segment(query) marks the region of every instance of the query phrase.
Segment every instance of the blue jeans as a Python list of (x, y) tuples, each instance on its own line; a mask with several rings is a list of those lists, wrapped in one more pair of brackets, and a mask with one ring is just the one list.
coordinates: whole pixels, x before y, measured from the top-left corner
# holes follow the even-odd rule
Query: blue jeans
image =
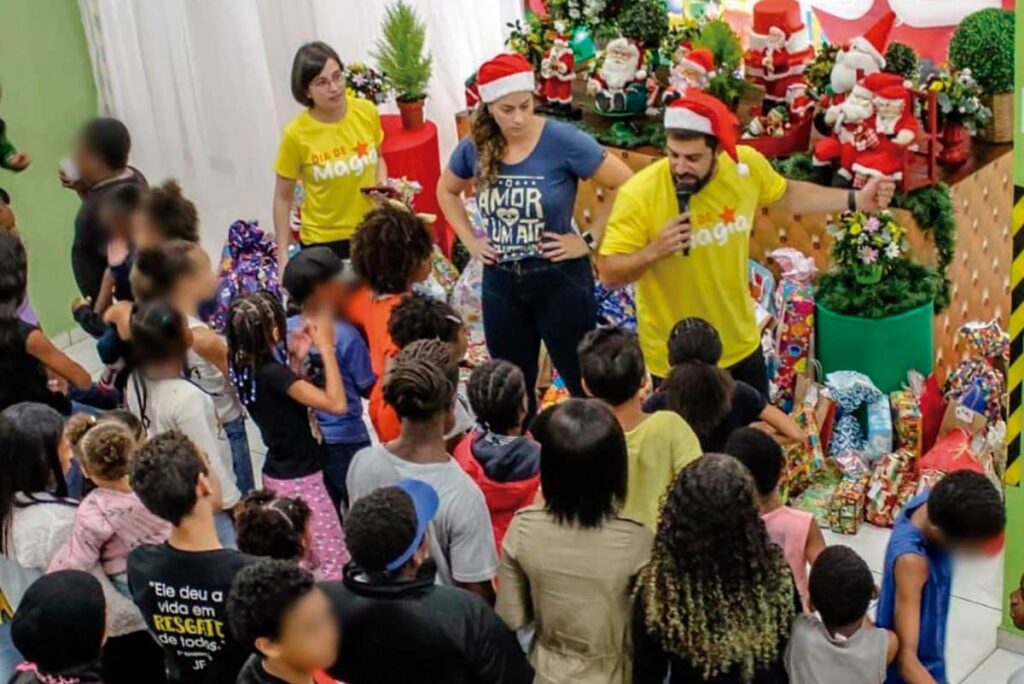
[(222, 425), (230, 445), (232, 456), (232, 463), (238, 489), (243, 495), (253, 490), (255, 486), (254, 474), (246, 429), (245, 416), (239, 416), (238, 418)]
[(224, 548), (229, 549), (237, 549), (237, 538), (233, 520), (227, 511), (221, 511), (215, 514), (214, 520), (216, 533), (219, 541)]
[(348, 469), (354, 456), (358, 451), (370, 446), (372, 442), (368, 440), (361, 443), (349, 444), (345, 443), (331, 444), (324, 444), (326, 458), (323, 469), (325, 482), (329, 494), (336, 511), (343, 506), (347, 509), (349, 504), (346, 482)]
[(489, 353), (493, 358), (506, 360), (518, 366), (524, 374), (528, 390), (530, 417), (536, 412), (536, 388), (540, 343), (543, 341), (555, 367), (573, 396), (583, 396), (577, 348), (584, 335), (596, 327), (596, 307), (593, 272), (588, 257), (555, 264), (543, 259), (530, 259), (485, 267), (482, 282), (482, 301), (484, 329)]
[(0, 681), (5, 682), (9, 681), (15, 671), (16, 667), (24, 661), (24, 659), (13, 643), (11, 632), (11, 621), (0, 623)]

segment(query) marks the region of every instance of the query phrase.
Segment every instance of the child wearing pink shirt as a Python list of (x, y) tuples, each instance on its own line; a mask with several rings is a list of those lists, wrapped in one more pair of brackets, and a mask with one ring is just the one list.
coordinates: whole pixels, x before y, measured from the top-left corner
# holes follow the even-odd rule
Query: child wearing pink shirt
[(748, 427), (735, 431), (726, 443), (724, 452), (736, 458), (748, 468), (752, 475), (757, 489), (756, 503), (771, 539), (776, 544), (780, 546), (790, 567), (805, 610), (809, 610), (808, 579), (808, 569), (826, 546), (821, 530), (816, 525), (812, 514), (783, 505), (778, 489), (784, 458), (781, 448), (766, 432)]
[(138, 443), (129, 428), (119, 421), (80, 415), (70, 420), (85, 422), (85, 426), (72, 427), (69, 433), (81, 436), (75, 445), (84, 473), (97, 486), (83, 500), (77, 510), (71, 535), (51, 561), (47, 572), (71, 569), (91, 571), (98, 565), (119, 591), (130, 597), (127, 584), (127, 560), (129, 552), (139, 544), (158, 544), (167, 540), (172, 525), (149, 512), (131, 489), (129, 478), (133, 453)]

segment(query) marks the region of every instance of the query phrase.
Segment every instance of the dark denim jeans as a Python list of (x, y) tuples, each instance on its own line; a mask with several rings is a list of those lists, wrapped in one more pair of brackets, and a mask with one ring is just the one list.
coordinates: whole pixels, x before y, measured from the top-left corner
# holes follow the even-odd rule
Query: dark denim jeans
[(354, 456), (357, 452), (372, 445), (368, 439), (366, 442), (353, 444), (345, 443), (327, 443), (323, 444), (326, 455), (323, 471), (325, 483), (336, 512), (340, 509), (348, 510), (349, 502), (346, 481), (349, 467)]
[(236, 485), (243, 496), (255, 488), (254, 473), (246, 429), (246, 421), (245, 416), (240, 416), (234, 420), (224, 424), (223, 429), (231, 447), (233, 471), (236, 479)]
[(493, 358), (506, 360), (518, 366), (524, 372), (530, 402), (529, 415), (536, 413), (535, 385), (537, 380), (540, 343), (544, 343), (555, 367), (573, 396), (583, 396), (577, 351), (577, 347), (584, 335), (596, 326), (596, 308), (593, 273), (588, 257), (557, 263), (541, 259), (530, 259), (485, 267), (482, 284), (483, 323), (489, 352)]

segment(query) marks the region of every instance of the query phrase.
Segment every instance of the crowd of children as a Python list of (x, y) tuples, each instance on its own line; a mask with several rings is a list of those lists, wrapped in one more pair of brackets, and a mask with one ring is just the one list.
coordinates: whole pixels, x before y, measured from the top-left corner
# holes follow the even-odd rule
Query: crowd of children
[[(433, 239), (425, 221), (406, 208), (383, 204), (368, 213), (351, 240), (351, 266), (328, 247), (309, 247), (291, 258), (281, 276), (288, 301), (262, 289), (231, 300), (222, 336), (203, 317), (218, 288), (210, 260), (198, 243), (198, 213), (173, 181), (151, 189), (127, 163), (127, 131), (105, 118), (85, 126), (74, 156), (92, 186), (80, 188), (93, 243), (76, 247), (76, 268), (85, 298), (74, 303), (75, 320), (96, 339), (105, 367), (98, 382), (50, 341), (27, 306), (28, 265), (7, 194), (0, 191), (0, 662), (0, 680), (18, 684), (160, 682), (179, 684), (376, 682), (772, 683), (946, 682), (946, 630), (955, 555), (981, 552), (1007, 522), (1000, 494), (986, 477), (965, 471), (949, 475), (905, 506), (889, 541), (880, 592), (865, 562), (846, 546), (828, 547), (811, 514), (787, 507), (778, 489), (785, 461), (778, 440), (806, 438), (798, 425), (754, 388), (719, 369), (723, 343), (714, 327), (698, 317), (680, 320), (666, 341), (671, 371), (655, 389), (636, 334), (615, 326), (587, 333), (577, 349), (581, 395), (532, 415), (538, 397), (522, 369), (502, 358), (483, 362), (463, 376), (468, 336), (462, 319), (448, 303), (413, 291), (431, 270)], [(248, 420), (267, 449), (257, 473), (249, 450)], [(0, 146), (8, 165), (28, 162)]]

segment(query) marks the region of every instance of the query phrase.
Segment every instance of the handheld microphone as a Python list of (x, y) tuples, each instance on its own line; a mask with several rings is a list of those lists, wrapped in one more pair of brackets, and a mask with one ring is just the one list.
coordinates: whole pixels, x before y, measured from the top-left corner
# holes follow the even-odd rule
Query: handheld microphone
[[(676, 185), (676, 197), (680, 215), (688, 213), (689, 209), (690, 199), (692, 195), (692, 190)], [(688, 245), (682, 249), (683, 256), (688, 256), (690, 252), (690, 246)]]

